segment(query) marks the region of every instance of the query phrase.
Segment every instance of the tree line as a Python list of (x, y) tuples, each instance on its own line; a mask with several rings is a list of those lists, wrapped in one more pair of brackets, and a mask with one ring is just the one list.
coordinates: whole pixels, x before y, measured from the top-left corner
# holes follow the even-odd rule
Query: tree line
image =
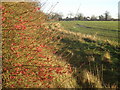
[(118, 19), (112, 18), (112, 17), (108, 11), (106, 11), (103, 15), (95, 16), (96, 15), (88, 16), (87, 17), (82, 14), (83, 13), (78, 13), (77, 15), (73, 16), (72, 12), (71, 14), (70, 12), (66, 18), (63, 18), (63, 15), (59, 13), (54, 13), (54, 12), (50, 14), (48, 14), (48, 19), (60, 21), (71, 21), (75, 20), (84, 21), (118, 21)]

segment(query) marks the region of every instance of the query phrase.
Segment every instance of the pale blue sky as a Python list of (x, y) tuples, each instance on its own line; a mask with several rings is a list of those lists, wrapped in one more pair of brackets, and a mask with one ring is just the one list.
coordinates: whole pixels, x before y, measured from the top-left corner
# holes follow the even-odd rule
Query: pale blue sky
[(75, 15), (77, 13), (78, 7), (79, 9), (78, 13), (83, 13), (84, 16), (90, 16), (94, 15), (97, 16), (102, 15), (106, 12), (104, 11), (109, 11), (111, 15), (113, 18), (117, 18), (118, 16), (118, 3), (120, 0), (39, 0), (43, 3), (46, 2), (46, 3), (42, 9), (44, 10), (42, 11), (46, 11), (44, 12), (48, 11), (51, 6), (56, 4), (56, 2), (59, 2), (56, 6), (52, 11), (56, 12), (61, 13), (66, 17), (70, 12), (74, 14)]

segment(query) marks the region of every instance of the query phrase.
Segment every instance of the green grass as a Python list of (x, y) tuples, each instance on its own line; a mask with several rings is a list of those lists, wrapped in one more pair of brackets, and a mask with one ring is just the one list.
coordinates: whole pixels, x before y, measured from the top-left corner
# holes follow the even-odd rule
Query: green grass
[[(100, 39), (99, 40), (95, 39), (93, 39), (90, 37), (84, 36), (84, 34), (77, 34), (74, 32), (62, 29), (60, 30), (61, 34), (65, 37), (61, 40), (60, 46), (61, 44), (62, 48), (59, 48), (57, 52), (58, 55), (62, 55), (62, 56), (73, 68), (74, 73), (73, 74), (77, 81), (77, 83), (83, 87), (103, 87), (108, 88), (112, 87), (113, 88), (118, 87), (118, 86), (120, 83), (117, 78), (119, 74), (119, 67), (120, 63), (119, 62), (118, 55), (120, 54), (119, 49), (120, 48), (118, 45), (112, 44), (110, 43), (112, 42), (106, 42)], [(69, 26), (65, 28), (72, 28), (71, 25), (66, 24)], [(72, 23), (70, 22), (64, 22), (67, 23)], [(86, 74), (89, 74), (87, 77)], [(56, 26), (57, 28), (57, 25)], [(59, 29), (59, 26), (58, 27)], [(99, 81), (101, 82), (98, 82)]]
[(116, 21), (62, 21), (60, 22), (66, 30), (69, 30), (74, 32), (78, 32), (83, 34), (96, 35), (96, 37), (97, 37), (104, 40), (106, 39), (107, 41), (107, 39), (112, 41), (116, 41), (117, 43), (118, 39), (118, 30), (119, 32), (118, 27), (118, 22)]

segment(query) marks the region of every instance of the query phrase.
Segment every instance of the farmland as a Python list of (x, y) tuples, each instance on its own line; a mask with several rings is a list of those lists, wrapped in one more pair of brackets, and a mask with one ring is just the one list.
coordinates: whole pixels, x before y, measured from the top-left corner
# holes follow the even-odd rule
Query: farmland
[(66, 30), (71, 30), (69, 31), (78, 32), (84, 34), (94, 35), (98, 38), (105, 40), (105, 39), (108, 40), (106, 39), (110, 40), (115, 41), (117, 42), (118, 40), (118, 31), (119, 33), (118, 26), (118, 22), (116, 21), (61, 21), (60, 23), (63, 25)]

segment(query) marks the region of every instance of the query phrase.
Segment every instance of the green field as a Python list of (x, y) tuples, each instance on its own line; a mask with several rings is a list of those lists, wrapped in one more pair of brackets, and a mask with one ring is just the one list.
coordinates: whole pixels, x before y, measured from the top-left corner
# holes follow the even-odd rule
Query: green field
[(118, 31), (119, 33), (118, 26), (118, 22), (116, 21), (62, 21), (60, 22), (65, 29), (68, 30), (76, 32), (79, 32), (83, 34), (96, 35), (96, 37), (100, 38), (101, 39), (108, 40), (106, 39), (113, 41), (118, 41)]

